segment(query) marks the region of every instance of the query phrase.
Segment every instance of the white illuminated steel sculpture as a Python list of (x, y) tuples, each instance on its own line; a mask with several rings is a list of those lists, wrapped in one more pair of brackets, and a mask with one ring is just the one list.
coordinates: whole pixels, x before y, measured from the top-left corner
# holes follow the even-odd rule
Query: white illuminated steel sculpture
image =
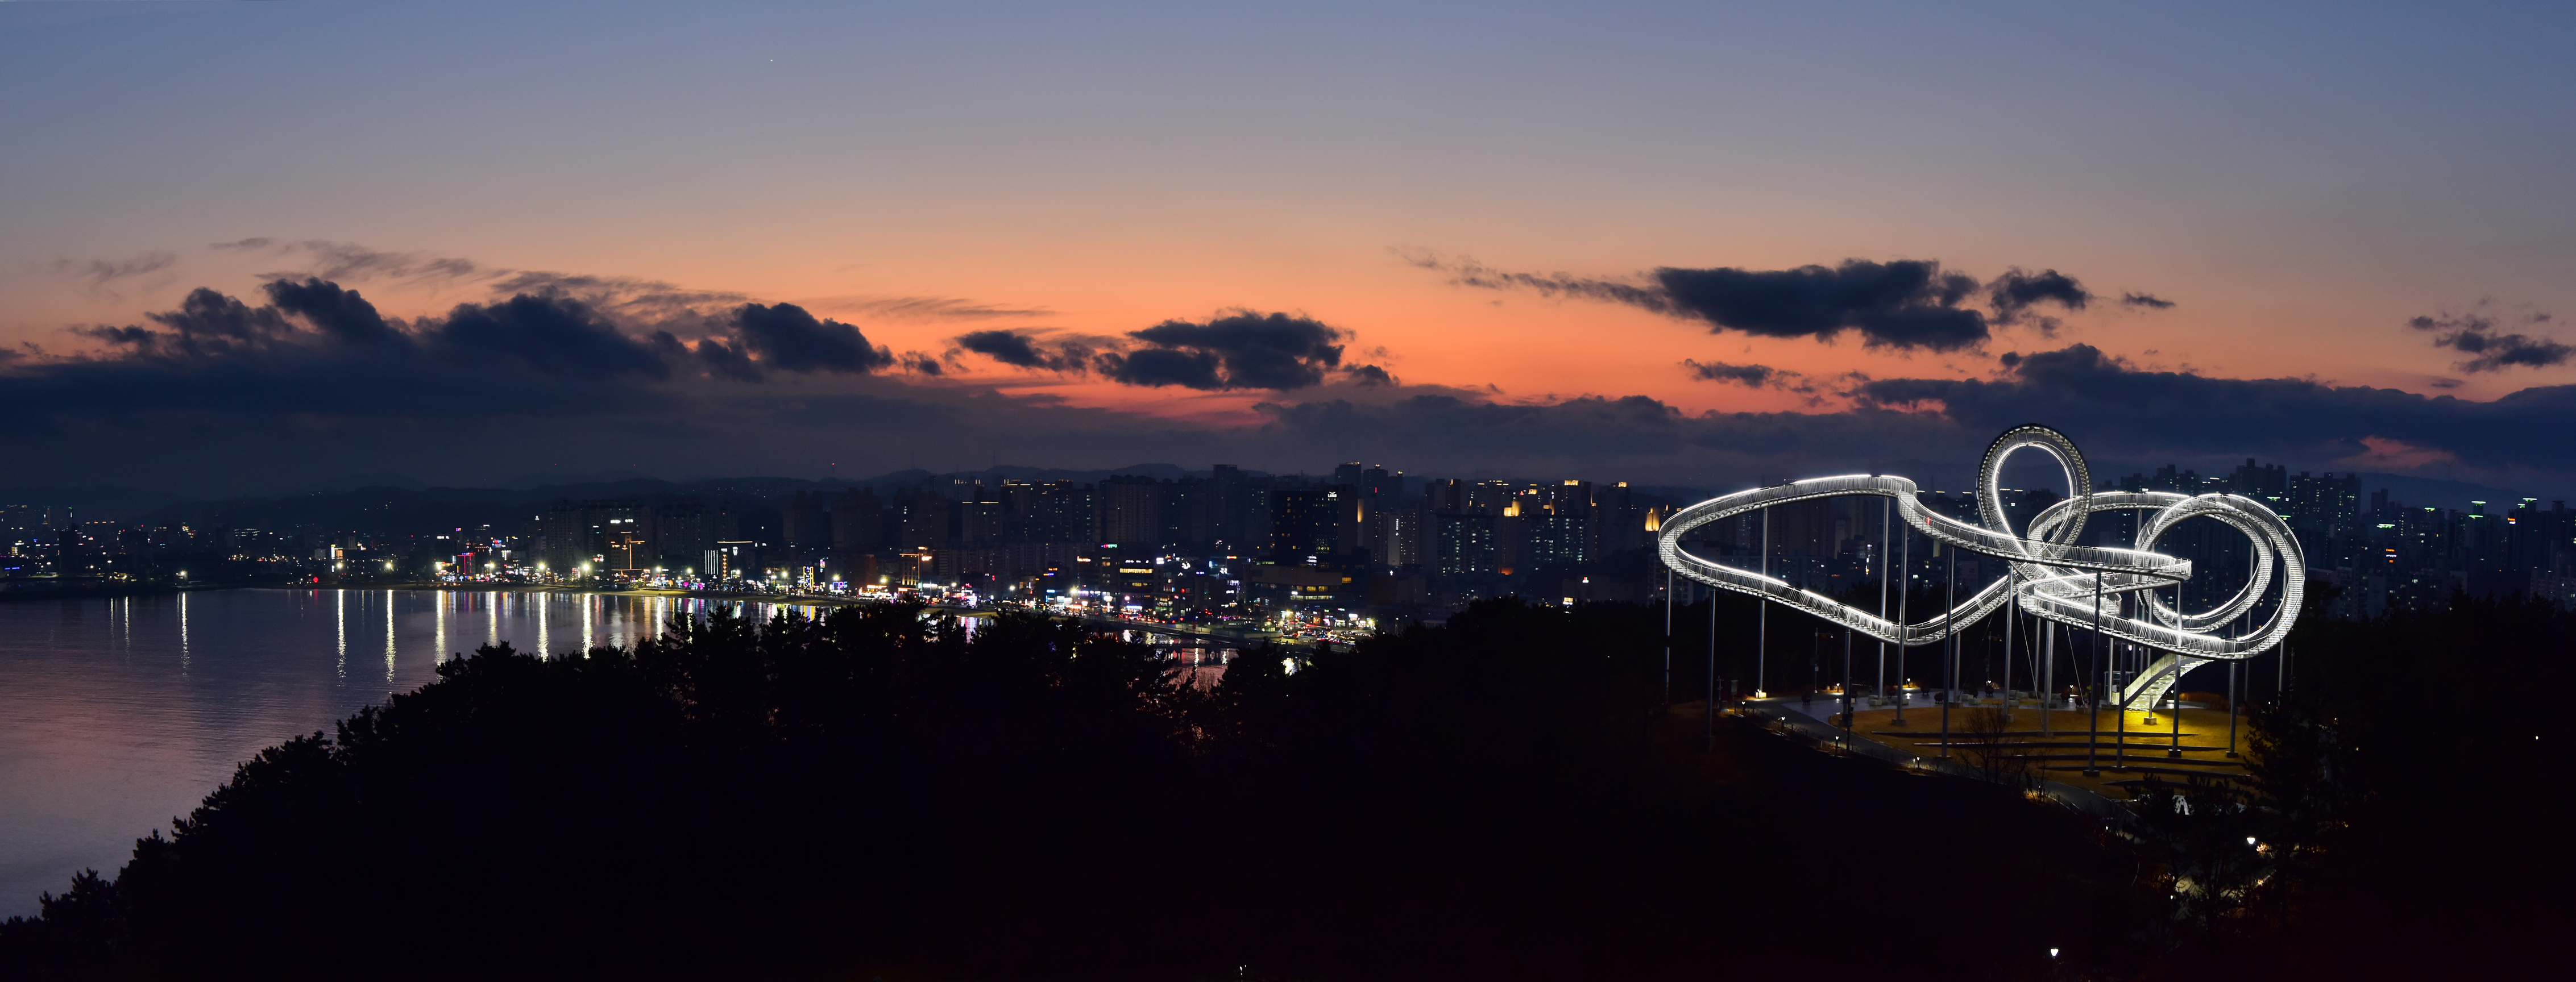
[[(2012, 601), (2030, 614), (2164, 653), (2120, 687), (2115, 706), (2150, 708), (2191, 668), (2212, 660), (2245, 660), (2277, 646), (2290, 630), (2301, 607), (2305, 566), (2299, 543), (2268, 505), (2239, 495), (2095, 491), (2085, 461), (2067, 436), (2045, 426), (2025, 425), (2002, 433), (1986, 452), (1977, 481), (1980, 525), (1960, 521), (1925, 507), (1912, 480), (1892, 475), (1853, 475), (1802, 480), (1725, 495), (1682, 509), (1660, 524), (1659, 552), (1665, 565), (1690, 579), (1786, 605), (1887, 642), (1910, 647), (1934, 644)], [(1844, 496), (1891, 497), (1898, 517), (1915, 532), (1954, 548), (2005, 559), (2011, 571), (1949, 610), (1917, 624), (1899, 624), (1761, 573), (1723, 565), (1684, 551), (1679, 544), (1703, 525), (1774, 506)], [(2173, 526), (2194, 516), (2215, 519), (2245, 535), (2254, 544), (2252, 573), (2239, 593), (2210, 610), (2187, 614), (2158, 593), (2192, 577), (2192, 563), (2147, 549)], [(2072, 494), (2038, 513), (2021, 533), (2012, 529), (2003, 509), (1999, 474), (2006, 457), (2025, 448), (2044, 452), (2060, 463)], [(2133, 549), (2075, 545), (2091, 513), (2118, 510), (2145, 511)], [(2242, 615), (2268, 605), (2268, 616), (2236, 633), (2224, 629)], [(2123, 594), (2138, 594), (2145, 617), (2126, 616), (2117, 600)], [(2276, 576), (2281, 579), (2277, 604), (2263, 604)]]

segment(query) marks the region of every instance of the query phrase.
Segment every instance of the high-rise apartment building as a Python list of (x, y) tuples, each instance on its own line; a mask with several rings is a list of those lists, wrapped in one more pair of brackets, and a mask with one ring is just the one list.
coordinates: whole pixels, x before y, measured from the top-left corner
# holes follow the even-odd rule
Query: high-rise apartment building
[(1164, 532), (1161, 510), (1163, 492), (1154, 479), (1143, 475), (1120, 475), (1107, 478), (1099, 484), (1099, 542), (1127, 549), (1152, 549), (1161, 545)]

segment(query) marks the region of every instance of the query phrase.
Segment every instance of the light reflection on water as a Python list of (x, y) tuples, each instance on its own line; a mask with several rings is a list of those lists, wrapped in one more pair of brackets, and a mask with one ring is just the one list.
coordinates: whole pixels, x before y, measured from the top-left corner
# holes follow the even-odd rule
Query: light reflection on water
[(1180, 678), (1194, 685), (1212, 687), (1222, 678), (1227, 662), (1234, 655), (1234, 649), (1193, 643), (1170, 635), (1131, 629), (1117, 632), (1122, 640), (1151, 645), (1178, 664)]
[[(111, 873), (127, 859), (134, 839), (189, 811), (252, 753), (297, 735), (323, 729), (391, 692), (411, 690), (432, 679), (437, 663), (486, 643), (507, 641), (524, 651), (563, 652), (600, 645), (624, 645), (651, 634), (672, 614), (745, 603), (680, 597), (496, 591), (334, 590), (219, 590), (146, 597), (0, 603), (0, 916), (35, 913), (39, 891), (63, 892), (72, 874), (87, 866)], [(749, 612), (765, 618), (781, 605), (751, 602)], [(382, 648), (381, 661), (362, 653)]]

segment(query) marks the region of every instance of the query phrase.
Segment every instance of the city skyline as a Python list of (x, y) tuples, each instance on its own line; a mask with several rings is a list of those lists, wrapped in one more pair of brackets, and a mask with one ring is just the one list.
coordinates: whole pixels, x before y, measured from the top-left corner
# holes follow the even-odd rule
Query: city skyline
[[(141, 516), (0, 501), (0, 572), (27, 591), (250, 583), (332, 585), (419, 582), (519, 586), (592, 583), (817, 596), (946, 596), (949, 590), (1012, 602), (1124, 607), (1138, 617), (1224, 622), (1302, 616), (1411, 618), (1498, 596), (1627, 602), (1661, 595), (1650, 545), (1665, 518), (1708, 496), (1703, 490), (1580, 480), (1445, 479), (1351, 461), (1317, 474), (1274, 474), (1222, 464), (1200, 471), (1074, 474), (901, 472), (865, 481), (730, 479), (683, 484), (643, 481), (505, 489), (364, 488), (340, 493), (168, 504)], [(2447, 608), (2456, 594), (2576, 603), (2576, 518), (2562, 499), (2500, 498), (2447, 507), (2353, 474), (2312, 474), (2251, 460), (2210, 477), (2171, 465), (2137, 473), (2092, 472), (2095, 492), (2227, 496), (2268, 507), (2303, 546), (2305, 576), (2336, 588), (2321, 613), (2338, 619)], [(1777, 522), (1736, 515), (1685, 538), (1723, 558), (1749, 555), (1798, 586), (1841, 597), (1886, 575), (1889, 518), (1848, 501), (1777, 506)], [(2153, 545), (2214, 574), (2189, 584), (2192, 604), (2216, 604), (2247, 569), (2240, 533), (2191, 518)], [(2028, 466), (2003, 470), (2005, 510), (2022, 524), (2063, 494)], [(2137, 546), (2138, 518), (2114, 511), (2087, 526), (2088, 545)], [(1925, 508), (1974, 522), (1979, 509), (1965, 491), (1922, 488)], [(1952, 571), (1981, 584), (1999, 571), (1993, 560), (1971, 557)], [(1942, 576), (1928, 539), (1914, 562), (1918, 577)]]

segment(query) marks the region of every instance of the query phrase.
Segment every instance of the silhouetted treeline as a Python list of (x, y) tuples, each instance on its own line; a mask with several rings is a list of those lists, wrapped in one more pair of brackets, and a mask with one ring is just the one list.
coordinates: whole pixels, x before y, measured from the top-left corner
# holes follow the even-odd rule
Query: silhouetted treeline
[[(2221, 948), (2239, 964), (2284, 934), (2176, 928), (2176, 904), (2138, 885), (2157, 857), (2083, 819), (1995, 787), (1832, 758), (1728, 720), (1711, 744), (1697, 715), (1662, 709), (1662, 611), (1640, 606), (1541, 607), (1488, 601), (1449, 621), (1306, 656), (1292, 675), (1280, 650), (1245, 653), (1213, 689), (1190, 688), (1154, 650), (1031, 616), (1003, 615), (974, 631), (906, 606), (750, 623), (721, 613), (635, 647), (546, 660), (494, 647), (442, 667), (440, 681), (250, 761), (172, 835), (147, 838), (114, 881), (86, 875), (35, 918), (0, 926), (0, 976), (70, 978), (245, 974), (284, 977), (1679, 979), (1782, 972), (1976, 978), (2125, 977)], [(1674, 688), (1695, 695), (1705, 648), (1685, 634)]]
[[(2387, 977), (2400, 972), (2459, 974), (2541, 968), (2570, 910), (2569, 784), (2570, 700), (2576, 688), (2576, 615), (2520, 596), (2492, 601), (2456, 593), (2446, 611), (2392, 612), (2363, 622), (2304, 616), (2291, 638), (2291, 684), (2278, 700), (2253, 708), (2250, 789), (2166, 788), (2141, 808), (2145, 884), (2185, 895), (2168, 922), (2170, 963), (2183, 974), (2244, 978)], [(2194, 886), (2242, 892), (2191, 899)], [(2310, 599), (2312, 612), (2329, 606), (2331, 594)]]

